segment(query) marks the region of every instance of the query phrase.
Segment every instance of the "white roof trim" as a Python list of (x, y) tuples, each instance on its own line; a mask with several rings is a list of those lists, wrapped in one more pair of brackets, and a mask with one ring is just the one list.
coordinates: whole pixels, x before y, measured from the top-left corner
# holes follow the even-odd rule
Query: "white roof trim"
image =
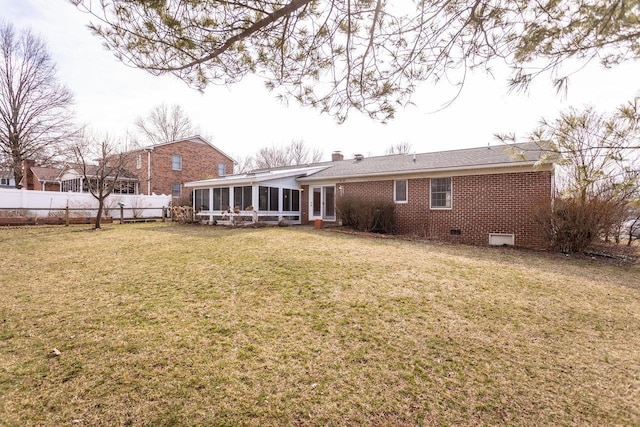
[(268, 171), (235, 175), (229, 175), (225, 177), (184, 183), (184, 187), (191, 188), (225, 186), (243, 184), (247, 184), (251, 185), (260, 182), (289, 177), (306, 176), (313, 174), (329, 167), (325, 164), (324, 166), (306, 167), (291, 169), (276, 171)]

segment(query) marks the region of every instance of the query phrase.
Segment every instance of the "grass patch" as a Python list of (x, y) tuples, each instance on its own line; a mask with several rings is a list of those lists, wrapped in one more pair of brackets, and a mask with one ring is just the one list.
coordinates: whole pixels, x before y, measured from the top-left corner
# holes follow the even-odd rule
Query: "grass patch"
[[(13, 425), (345, 425), (464, 425), (473, 424), (540, 425), (560, 424), (607, 425), (640, 424), (640, 269), (509, 250), (426, 244), (388, 239), (371, 239), (294, 227), (233, 230), (159, 223), (108, 226), (103, 232), (85, 232), (87, 227), (0, 229), (0, 251), (3, 255), (0, 288), (0, 424)], [(60, 357), (46, 357), (54, 347), (61, 351)]]

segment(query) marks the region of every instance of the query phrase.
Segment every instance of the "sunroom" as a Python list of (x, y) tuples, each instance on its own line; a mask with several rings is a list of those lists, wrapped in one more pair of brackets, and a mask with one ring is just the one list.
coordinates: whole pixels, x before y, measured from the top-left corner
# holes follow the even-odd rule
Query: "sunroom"
[(286, 221), (293, 224), (301, 224), (302, 189), (296, 179), (324, 169), (320, 167), (299, 167), (275, 171), (258, 171), (246, 174), (230, 175), (213, 179), (185, 183), (185, 188), (191, 188), (193, 192), (193, 208), (196, 216), (203, 221), (210, 223), (258, 222), (277, 223), (281, 221)]

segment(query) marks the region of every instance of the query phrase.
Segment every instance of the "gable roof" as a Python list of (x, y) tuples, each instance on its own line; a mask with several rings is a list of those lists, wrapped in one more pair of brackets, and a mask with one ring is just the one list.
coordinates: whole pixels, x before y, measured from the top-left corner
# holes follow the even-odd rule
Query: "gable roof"
[(188, 141), (188, 142), (201, 143), (208, 145), (230, 160), (236, 163), (234, 159), (223, 151), (211, 143), (200, 135), (194, 135), (172, 141), (150, 145), (130, 150), (130, 152), (153, 150), (154, 148), (173, 144)]
[(391, 175), (412, 174), (469, 169), (494, 168), (516, 166), (532, 166), (544, 161), (546, 152), (537, 145), (532, 143), (525, 143), (512, 145), (453, 150), (418, 154), (403, 154), (389, 155), (357, 159), (351, 159), (325, 163), (327, 167), (317, 173), (298, 179), (302, 181)]
[(40, 181), (56, 181), (58, 178), (62, 170), (59, 168), (44, 167), (32, 166), (30, 169), (36, 178)]

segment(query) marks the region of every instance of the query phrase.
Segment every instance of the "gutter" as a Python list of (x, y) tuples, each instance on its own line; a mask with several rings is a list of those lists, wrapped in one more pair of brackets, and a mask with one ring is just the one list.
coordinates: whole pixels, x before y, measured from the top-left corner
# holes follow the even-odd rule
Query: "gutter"
[(553, 170), (553, 164), (551, 163), (542, 165), (536, 168), (535, 166), (537, 162), (532, 161), (521, 163), (505, 163), (486, 165), (451, 167), (415, 170), (398, 170), (386, 172), (340, 175), (316, 177), (312, 176), (298, 178), (298, 182), (312, 182), (329, 181), (351, 179), (374, 178), (379, 178), (396, 176), (419, 175), (431, 175), (436, 174), (440, 175), (448, 172), (473, 171), (490, 170), (496, 168), (516, 168), (520, 169), (524, 167), (531, 167), (537, 170)]

